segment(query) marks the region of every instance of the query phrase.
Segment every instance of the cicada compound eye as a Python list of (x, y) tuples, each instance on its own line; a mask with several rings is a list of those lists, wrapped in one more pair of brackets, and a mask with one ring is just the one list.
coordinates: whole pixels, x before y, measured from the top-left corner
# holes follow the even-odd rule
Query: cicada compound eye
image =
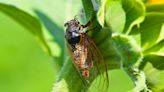
[(66, 27), (67, 27), (69, 23), (67, 22), (63, 25)]

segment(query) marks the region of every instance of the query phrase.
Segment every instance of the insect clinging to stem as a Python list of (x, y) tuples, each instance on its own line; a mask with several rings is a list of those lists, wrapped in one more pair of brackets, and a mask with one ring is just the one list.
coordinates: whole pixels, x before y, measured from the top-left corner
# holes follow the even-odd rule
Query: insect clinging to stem
[[(97, 75), (101, 75), (103, 77), (103, 81), (107, 83), (105, 84), (108, 84), (108, 78), (107, 69), (107, 65), (106, 65), (100, 52), (93, 40), (89, 37), (88, 33), (90, 30), (85, 31), (83, 30), (92, 24), (93, 19), (89, 21), (89, 22), (82, 26), (75, 15), (75, 18), (65, 23), (66, 31), (65, 36), (68, 49), (71, 55), (71, 57), (73, 61), (73, 63), (76, 68), (80, 73), (82, 76), (86, 81), (91, 80), (93, 81), (93, 77), (94, 79)], [(106, 73), (103, 73), (104, 72)]]

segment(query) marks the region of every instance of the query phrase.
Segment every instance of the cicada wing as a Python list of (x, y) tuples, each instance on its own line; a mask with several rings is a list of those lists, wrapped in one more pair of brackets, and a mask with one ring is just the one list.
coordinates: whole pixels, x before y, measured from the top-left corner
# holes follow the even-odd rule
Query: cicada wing
[[(81, 88), (83, 88), (80, 90), (83, 90), (79, 92), (87, 92), (88, 88), (89, 90), (89, 85), (90, 85), (89, 81), (84, 78), (81, 73), (81, 72), (78, 67), (75, 63), (75, 61), (74, 61), (76, 57), (75, 56), (73, 50), (72, 52), (72, 48), (67, 42), (66, 46), (67, 44), (67, 48), (71, 58), (73, 64), (76, 71), (77, 71), (77, 75), (78, 75), (83, 85)], [(84, 41), (82, 39), (82, 43), (81, 43), (77, 45), (82, 46), (83, 43), (84, 45)]]
[[(101, 54), (101, 53), (98, 48), (97, 48), (95, 43), (94, 43), (92, 39), (87, 36), (84, 38), (88, 41), (89, 45), (88, 47), (87, 45), (88, 51), (88, 59), (91, 59), (93, 65), (90, 71), (90, 80), (95, 79), (93, 84), (97, 84), (96, 89), (97, 87), (97, 92), (107, 92), (109, 84), (109, 82), (107, 70), (107, 65), (104, 60), (102, 55)], [(97, 76), (97, 78), (94, 77)], [(95, 86), (93, 85), (92, 85), (93, 87)]]
[[(94, 42), (91, 40), (87, 34), (83, 34), (83, 38), (82, 38), (80, 43), (76, 44), (80, 47), (81, 47), (81, 52), (77, 53), (80, 55), (77, 57), (76, 56), (74, 52), (73, 50), (72, 52), (72, 48), (68, 43), (67, 46), (68, 50), (72, 59), (74, 65), (77, 71), (79, 76), (83, 83), (84, 89), (81, 90), (86, 90), (91, 86), (89, 85), (93, 86), (96, 90), (93, 92), (107, 92), (109, 81), (108, 82), (107, 66), (105, 63), (103, 58), (99, 50), (96, 46)], [(87, 79), (83, 77), (85, 76), (82, 76), (82, 73), (80, 69), (79, 69), (77, 64), (75, 63), (77, 58), (82, 58), (80, 57), (83, 55), (86, 59), (85, 63), (86, 62), (88, 63), (87, 65), (91, 67), (89, 70), (89, 78)], [(93, 82), (93, 81), (97, 83), (96, 87), (94, 87), (95, 86), (90, 84)], [(99, 76), (99, 78), (98, 79), (95, 77)], [(93, 80), (96, 79), (96, 81)], [(85, 53), (86, 55), (83, 54)]]

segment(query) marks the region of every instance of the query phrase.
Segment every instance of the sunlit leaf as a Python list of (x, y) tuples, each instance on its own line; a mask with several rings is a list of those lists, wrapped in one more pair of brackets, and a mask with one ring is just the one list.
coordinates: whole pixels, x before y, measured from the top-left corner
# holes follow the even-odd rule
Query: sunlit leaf
[(142, 1), (140, 0), (122, 0), (123, 8), (126, 14), (126, 22), (125, 27), (123, 32), (128, 34), (131, 30), (133, 26), (138, 25), (144, 20), (145, 14), (145, 6), (144, 6)]
[(148, 87), (154, 92), (163, 92), (164, 90), (164, 64), (163, 60), (164, 62), (164, 57), (162, 56), (157, 55), (153, 54), (152, 55), (148, 55), (144, 58), (145, 66), (143, 69), (146, 75)]
[(98, 18), (98, 20), (101, 26), (104, 27), (105, 21), (105, 11), (106, 7), (105, 9), (106, 1), (108, 0), (100, 0), (100, 6), (99, 10), (97, 14)]
[(148, 49), (143, 52), (146, 54), (153, 52), (158, 52), (161, 48), (162, 50), (162, 48), (164, 45), (164, 39), (162, 40)]
[(127, 35), (131, 30), (131, 29), (133, 26), (138, 24), (142, 22), (144, 18), (145, 12), (145, 8), (142, 2), (143, 1), (137, 0), (101, 0), (100, 7), (100, 9), (98, 13), (98, 19), (100, 23), (102, 26), (106, 26), (111, 27), (114, 32), (122, 32), (122, 30), (125, 34), (127, 31)]
[(102, 0), (100, 9), (98, 13), (98, 19), (101, 25), (107, 27), (111, 27), (112, 31), (117, 32), (122, 32), (123, 28), (124, 28), (125, 20), (125, 13), (123, 9), (122, 10), (122, 5), (121, 0)]
[(149, 89), (147, 88), (146, 81), (146, 77), (143, 71), (133, 71), (133, 74), (132, 71), (130, 75), (132, 76), (130, 76), (133, 80), (135, 83), (135, 87), (129, 92), (140, 92), (144, 91), (145, 92), (149, 92)]
[(159, 36), (161, 31), (162, 25), (164, 22), (164, 14), (162, 13), (148, 13), (145, 19), (145, 20), (141, 25), (139, 29), (141, 33), (141, 45), (143, 48), (144, 49), (148, 48), (155, 44), (158, 39)]

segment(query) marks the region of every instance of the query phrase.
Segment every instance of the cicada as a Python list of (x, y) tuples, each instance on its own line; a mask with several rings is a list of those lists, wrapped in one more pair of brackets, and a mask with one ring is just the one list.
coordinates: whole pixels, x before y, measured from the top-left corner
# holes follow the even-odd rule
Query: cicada
[[(77, 18), (75, 16), (75, 18), (65, 23), (65, 25), (64, 25), (66, 28), (65, 36), (68, 49), (71, 55), (72, 60), (76, 68), (80, 73), (85, 80), (86, 83), (90, 83), (96, 76), (100, 75), (101, 76), (100, 80), (101, 79), (105, 85), (108, 85), (108, 79), (107, 66), (104, 61), (100, 51), (99, 50), (94, 42), (89, 36), (88, 34), (89, 30), (85, 31), (83, 30), (86, 28), (91, 25), (91, 24), (93, 20), (90, 21), (84, 25), (81, 25)], [(103, 92), (102, 90), (101, 92)], [(101, 91), (101, 88), (100, 89)]]

